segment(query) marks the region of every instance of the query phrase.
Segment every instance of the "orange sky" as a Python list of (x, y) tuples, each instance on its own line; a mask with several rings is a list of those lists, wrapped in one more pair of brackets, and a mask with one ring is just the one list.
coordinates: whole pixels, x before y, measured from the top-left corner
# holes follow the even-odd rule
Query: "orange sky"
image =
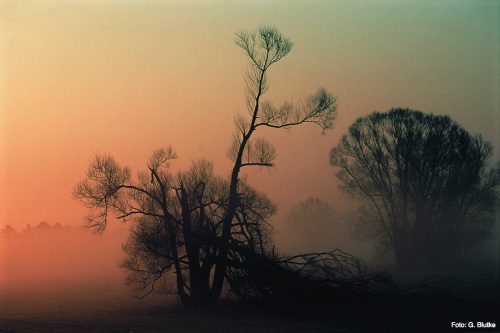
[(85, 211), (71, 196), (73, 186), (83, 178), (88, 163), (95, 153), (111, 153), (118, 161), (138, 172), (153, 149), (171, 144), (180, 155), (173, 168), (185, 168), (193, 158), (205, 157), (213, 160), (218, 173), (227, 173), (230, 165), (225, 153), (231, 139), (233, 114), (245, 111), (243, 75), (247, 60), (233, 42), (235, 31), (255, 29), (259, 24), (273, 24), (295, 42), (294, 51), (271, 70), (269, 98), (278, 103), (287, 99), (297, 100), (323, 86), (338, 96), (339, 116), (337, 126), (322, 137), (318, 128), (308, 127), (280, 132), (268, 132), (278, 151), (277, 170), (250, 170), (249, 179), (258, 189), (267, 193), (283, 213), (293, 204), (312, 196), (319, 197), (340, 210), (339, 193), (333, 171), (328, 164), (328, 152), (357, 117), (375, 110), (384, 111), (393, 106), (408, 107), (451, 116), (472, 132), (480, 133), (500, 151), (499, 126), (499, 1), (449, 1), (440, 2), (378, 1), (370, 2), (330, 1), (225, 2), (221, 1), (21, 1), (7, 0), (0, 3), (0, 227), (9, 223), (19, 228), (41, 222), (81, 225)]

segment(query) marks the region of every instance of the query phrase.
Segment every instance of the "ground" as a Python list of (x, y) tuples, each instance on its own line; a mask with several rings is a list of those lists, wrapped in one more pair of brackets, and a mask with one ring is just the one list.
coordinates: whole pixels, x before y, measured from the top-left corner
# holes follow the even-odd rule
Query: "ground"
[[(500, 332), (500, 308), (498, 300), (498, 288), (482, 289), (483, 293), (479, 298), (477, 293), (443, 294), (430, 296), (414, 295), (391, 297), (352, 298), (348, 300), (336, 301), (326, 304), (303, 304), (291, 301), (284, 303), (262, 302), (237, 302), (225, 299), (218, 306), (198, 311), (182, 309), (178, 306), (175, 296), (153, 295), (143, 300), (131, 298), (122, 287), (101, 286), (93, 289), (81, 287), (80, 291), (68, 289), (64, 291), (58, 289), (22, 295), (5, 292), (0, 304), (0, 332), (80, 333), (85, 332), (147, 333), (166, 332), (287, 332), (395, 332)], [(497, 328), (471, 330), (450, 327), (452, 321), (465, 323), (478, 321), (496, 323)]]

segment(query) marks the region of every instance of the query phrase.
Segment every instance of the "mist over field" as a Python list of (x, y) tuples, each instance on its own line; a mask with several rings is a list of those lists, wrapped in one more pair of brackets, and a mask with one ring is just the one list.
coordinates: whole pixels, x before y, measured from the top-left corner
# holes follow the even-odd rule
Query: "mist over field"
[[(10, 302), (45, 299), (56, 304), (58, 296), (67, 301), (73, 299), (76, 304), (82, 298), (121, 296), (132, 299), (135, 292), (126, 286), (126, 272), (120, 265), (125, 255), (122, 249), (127, 240), (129, 226), (117, 223), (101, 234), (92, 233), (88, 228), (42, 222), (19, 230), (8, 226), (0, 231), (0, 296)], [(274, 237), (277, 251), (290, 255), (301, 253), (329, 251), (338, 248), (360, 257), (373, 269), (391, 269), (391, 257), (381, 252), (373, 242), (364, 241), (350, 230), (346, 217), (336, 213), (334, 209), (320, 199), (310, 198), (293, 206), (276, 228)], [(489, 282), (497, 276), (499, 267), (498, 247), (498, 236), (494, 234), (489, 238), (476, 244), (467, 260), (451, 266), (443, 265), (442, 274), (453, 274), (463, 282), (475, 284), (474, 278)]]
[(99, 290), (109, 288), (116, 291), (123, 290), (124, 275), (119, 266), (122, 258), (121, 246), (126, 240), (126, 228), (115, 228), (101, 235), (91, 234), (87, 228), (62, 225), (52, 225), (46, 222), (41, 223), (18, 231), (10, 227), (4, 228), (0, 234), (1, 249), (0, 282), (0, 294), (12, 301), (18, 296), (22, 298), (37, 297), (57, 298), (53, 296), (76, 291), (81, 295), (97, 293), (91, 289)]
[[(132, 295), (133, 291), (125, 286), (126, 271), (120, 265), (124, 257), (123, 246), (127, 242), (129, 225), (116, 222), (101, 234), (93, 233), (90, 229), (83, 226), (72, 226), (40, 222), (39, 224), (29, 225), (19, 229), (14, 228), (9, 225), (0, 230), (0, 296), (5, 297), (10, 301), (28, 298), (39, 299), (46, 298), (56, 301), (58, 296), (69, 298), (74, 292), (75, 303), (79, 298), (95, 294), (111, 294)], [(275, 228), (276, 249), (287, 254), (327, 251), (337, 247), (370, 260), (371, 247), (363, 242), (353, 240), (345, 223), (339, 215), (332, 214), (333, 209), (317, 199), (310, 199), (304, 203), (294, 206), (281, 223), (283, 227)]]
[[(152, 294), (143, 299), (133, 297), (133, 291), (125, 285), (125, 271), (119, 267), (124, 255), (121, 247), (128, 237), (128, 225), (111, 226), (104, 234), (94, 234), (87, 228), (41, 222), (35, 225), (16, 230), (9, 226), (0, 231), (0, 329), (6, 328), (8, 332), (133, 332), (182, 332), (235, 331), (252, 332), (256, 330), (300, 332), (324, 328), (325, 324), (314, 320), (290, 319), (287, 311), (281, 314), (251, 314), (252, 322), (248, 322), (252, 309), (223, 307), (213, 312), (196, 314), (196, 320), (189, 314), (178, 313), (178, 297), (161, 292)], [(289, 245), (282, 248), (294, 253), (305, 247)], [(288, 230), (286, 237), (293, 237), (294, 231)]]
[[(313, 314), (304, 317), (304, 313), (294, 313), (293, 307), (276, 314), (276, 308), (266, 315), (249, 308), (233, 305), (206, 313), (197, 314), (195, 321), (192, 315), (178, 312), (178, 297), (155, 292), (143, 299), (132, 297), (133, 291), (125, 286), (125, 272), (119, 266), (124, 255), (121, 249), (128, 236), (128, 227), (123, 225), (114, 226), (102, 234), (93, 234), (86, 228), (42, 223), (16, 231), (5, 227), (0, 234), (0, 327), (6, 327), (8, 332), (131, 332), (163, 332), (168, 328), (168, 332), (185, 332), (234, 331), (251, 332), (258, 330), (277, 332), (306, 332), (311, 330), (331, 332), (333, 327), (352, 326), (357, 315), (350, 312), (344, 313), (342, 322), (336, 317)], [(362, 257), (374, 268), (381, 267), (380, 254), (373, 250), (373, 246), (351, 239), (351, 233), (338, 215), (331, 214), (333, 209), (318, 199), (309, 199), (294, 206), (286, 216), (283, 229), (277, 230), (276, 243), (280, 250), (288, 254), (329, 250), (333, 247), (343, 249)], [(481, 302), (490, 302), (498, 298), (498, 242), (496, 238), (479, 243), (472, 261), (462, 262), (462, 266), (447, 272), (457, 278), (453, 287), (459, 298), (477, 299)], [(369, 320), (384, 325), (391, 320), (387, 313)], [(487, 312), (481, 310), (477, 313), (469, 310), (460, 314), (482, 319), (478, 314)], [(420, 279), (415, 278), (407, 285), (411, 286)]]
[(425, 332), (454, 330), (450, 322), (493, 322), (499, 329), (500, 285), (500, 2), (482, 1), (251, 1), (0, 1), (0, 333), (167, 332), (376, 332)]

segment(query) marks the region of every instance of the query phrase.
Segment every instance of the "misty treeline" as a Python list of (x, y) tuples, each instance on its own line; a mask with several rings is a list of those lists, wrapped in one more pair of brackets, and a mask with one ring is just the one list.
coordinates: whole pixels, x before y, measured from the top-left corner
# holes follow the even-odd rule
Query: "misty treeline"
[(100, 237), (90, 234), (87, 229), (58, 223), (40, 222), (40, 223), (13, 228), (10, 224), (0, 228), (0, 296), (9, 295), (23, 295), (29, 292), (33, 295), (50, 294), (56, 291), (61, 292), (77, 290), (83, 286), (96, 289), (104, 286), (108, 289), (117, 289), (123, 279), (123, 272), (117, 267), (116, 262), (122, 255), (121, 246), (127, 235), (126, 230), (114, 228)]
[[(199, 306), (216, 303), (225, 285), (239, 297), (286, 297), (290, 295), (334, 297), (340, 293), (356, 293), (395, 289), (392, 282), (386, 274), (368, 274), (362, 260), (338, 249), (334, 242), (324, 244), (331, 249), (323, 252), (284, 256), (274, 247), (271, 237), (272, 227), (268, 222), (277, 209), (269, 199), (247, 184), (240, 176), (241, 170), (248, 167), (274, 167), (276, 152), (272, 144), (264, 137), (265, 130), (286, 129), (311, 123), (324, 131), (333, 127), (337, 114), (336, 97), (323, 88), (296, 104), (286, 102), (278, 106), (263, 98), (268, 89), (268, 70), (291, 51), (293, 43), (273, 27), (262, 27), (253, 32), (236, 33), (235, 42), (247, 58), (248, 69), (245, 76), (247, 112), (235, 116), (235, 132), (227, 154), (233, 163), (231, 173), (226, 177), (214, 174), (212, 163), (205, 160), (194, 161), (188, 170), (174, 172), (171, 167), (178, 155), (170, 146), (153, 152), (144, 169), (135, 179), (128, 168), (122, 166), (109, 155), (97, 155), (90, 164), (85, 179), (76, 186), (74, 194), (90, 211), (86, 224), (97, 232), (104, 232), (110, 218), (133, 222), (129, 238), (124, 246), (125, 256), (122, 265), (128, 272), (127, 281), (139, 295), (146, 295), (169, 276), (173, 277), (174, 289), (183, 304)], [(331, 153), (330, 163), (340, 169), (338, 177), (345, 191), (361, 202), (355, 220), (357, 231), (377, 240), (393, 253), (399, 266), (416, 266), (432, 262), (436, 253), (443, 255), (487, 235), (491, 230), (491, 216), (499, 180), (498, 169), (487, 169), (492, 147), (479, 137), (472, 137), (448, 117), (428, 115), (414, 111), (397, 109), (386, 113), (375, 113), (357, 120)], [(298, 210), (311, 207), (322, 215), (334, 215), (333, 211), (321, 201), (311, 200)], [(312, 221), (304, 221), (309, 229), (327, 227)], [(310, 219), (311, 215), (297, 213), (298, 219)]]
[(69, 230), (73, 228), (66, 225), (61, 225), (60, 223), (52, 224), (47, 222), (43, 221), (33, 227), (28, 223), (24, 228), (20, 230), (16, 230), (13, 226), (9, 224), (4, 226), (0, 231), (0, 237), (7, 238), (18, 237), (16, 236), (24, 235), (38, 231), (50, 231)]

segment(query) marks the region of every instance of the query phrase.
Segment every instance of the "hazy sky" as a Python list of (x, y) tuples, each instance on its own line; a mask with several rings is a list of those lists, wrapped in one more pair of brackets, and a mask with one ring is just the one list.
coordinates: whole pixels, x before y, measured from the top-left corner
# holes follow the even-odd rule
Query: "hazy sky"
[(310, 196), (319, 197), (341, 211), (337, 183), (328, 161), (328, 153), (355, 118), (375, 110), (384, 111), (396, 105), (441, 114), (448, 114), (473, 133), (480, 133), (499, 150), (499, 81), (500, 1), (236, 1), (229, 4), (223, 1), (5, 1), (0, 4), (0, 226), (11, 224), (17, 227), (46, 221), (77, 225), (85, 214), (84, 208), (72, 199), (72, 189), (83, 177), (89, 161), (95, 153), (110, 153), (121, 163), (137, 171), (142, 168), (153, 149), (171, 144), (180, 158), (173, 165), (174, 170), (185, 168), (191, 160), (203, 157), (213, 160), (218, 173), (228, 175), (230, 164), (225, 154), (233, 132), (233, 115), (245, 111), (243, 75), (247, 64), (244, 55), (234, 44), (234, 34), (241, 30), (252, 30), (262, 24), (274, 25), (296, 43), (292, 53), (272, 68), (270, 75), (270, 90), (266, 97), (278, 103), (288, 100), (296, 101), (323, 86), (339, 97), (338, 121), (334, 129), (322, 136), (319, 129), (310, 126), (282, 132), (268, 131), (278, 153), (275, 170), (250, 170), (248, 180), (275, 201), (283, 213), (292, 205)]

